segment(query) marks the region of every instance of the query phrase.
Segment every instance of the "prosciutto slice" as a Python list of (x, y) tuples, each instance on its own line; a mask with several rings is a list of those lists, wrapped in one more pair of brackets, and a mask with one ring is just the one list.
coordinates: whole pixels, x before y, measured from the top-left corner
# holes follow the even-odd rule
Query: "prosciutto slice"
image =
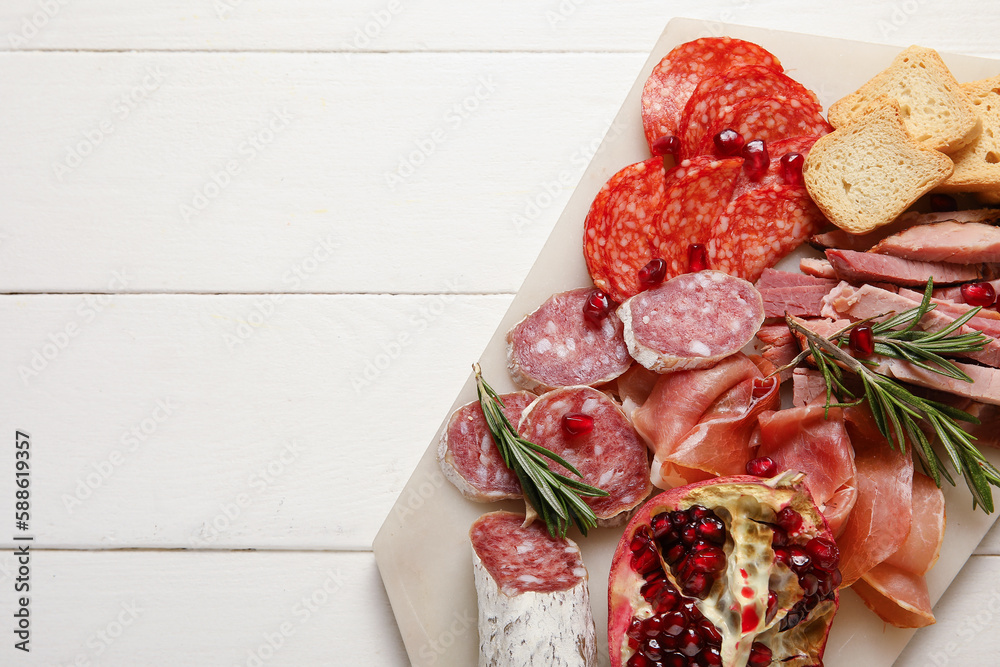
[(871, 413), (866, 406), (856, 406), (844, 409), (849, 435), (855, 450), (855, 464), (857, 471), (857, 499), (838, 542), (841, 553), (840, 569), (843, 575), (843, 586), (850, 586), (875, 566), (896, 552), (905, 541), (910, 532), (913, 509), (912, 503), (913, 465), (909, 449), (892, 448), (878, 430)]
[(674, 372), (661, 377), (646, 402), (632, 414), (635, 427), (655, 454), (650, 481), (662, 489), (718, 476), (744, 474), (746, 462), (753, 457), (758, 442), (755, 436), (758, 414), (765, 410), (774, 410), (779, 406), (778, 383), (773, 380), (761, 385), (763, 374), (749, 357), (740, 352), (724, 359), (712, 368)]
[[(823, 405), (812, 405), (762, 413), (758, 418), (760, 426), (760, 446), (756, 456), (768, 456), (777, 463), (779, 470), (796, 470), (806, 473), (805, 483), (816, 503), (823, 511), (835, 535), (839, 532), (857, 497), (853, 447), (846, 431), (842, 411), (832, 407), (827, 418)], [(826, 504), (830, 504), (830, 515), (827, 514)]]

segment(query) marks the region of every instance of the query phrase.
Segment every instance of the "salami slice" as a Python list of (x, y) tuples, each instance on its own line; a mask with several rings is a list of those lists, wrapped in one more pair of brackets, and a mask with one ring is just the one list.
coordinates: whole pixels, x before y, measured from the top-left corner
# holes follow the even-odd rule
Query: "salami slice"
[[(542, 395), (527, 408), (518, 427), (519, 433), (528, 440), (558, 454), (579, 470), (585, 482), (608, 492), (610, 496), (584, 499), (594, 512), (601, 526), (619, 525), (625, 521), (629, 512), (647, 497), (651, 489), (647, 449), (620, 407), (603, 393), (589, 387), (578, 386), (555, 390)], [(569, 436), (563, 428), (563, 418), (569, 414), (581, 414), (592, 418), (593, 427), (589, 432)], [(552, 469), (567, 475), (573, 474), (552, 463)]]
[[(446, 478), (454, 484), (465, 497), (478, 502), (488, 502), (521, 497), (521, 487), (515, 474), (506, 467), (490, 433), (479, 402), (475, 401), (461, 407), (453, 413), (439, 440), (438, 449), (438, 461)], [(503, 412), (516, 428), (524, 410), (536, 397), (533, 393), (524, 391), (501, 395), (504, 406)]]
[(817, 113), (822, 113), (822, 106), (817, 97), (803, 85), (774, 68), (756, 65), (733, 68), (701, 80), (686, 104), (680, 126), (680, 136), (683, 148), (689, 146), (693, 148), (698, 144), (689, 143), (691, 134), (700, 138), (704, 127), (715, 128), (720, 118), (730, 113), (738, 103), (757, 97), (781, 97), (787, 99), (791, 105), (800, 105)]
[(529, 666), (590, 667), (596, 664), (596, 630), (589, 601), (588, 576), (579, 548), (572, 540), (552, 538), (538, 521), (523, 527), (525, 516), (506, 512), (493, 512), (480, 517), (470, 528), (475, 581), (479, 602), (478, 624), (480, 643), (479, 667), (518, 667)]
[(742, 160), (738, 158), (718, 159), (708, 156), (700, 156), (689, 160), (685, 160), (668, 173), (660, 231), (655, 240), (657, 255), (667, 262), (666, 278), (672, 278), (689, 271), (688, 250), (692, 244), (706, 244), (716, 220), (724, 211), (729, 201), (732, 190), (742, 169)]
[(624, 302), (617, 311), (625, 327), (625, 338), (630, 354), (644, 367), (662, 373), (686, 369), (708, 368), (725, 357), (738, 351), (752, 339), (765, 319), (761, 294), (747, 281), (716, 271), (702, 271), (675, 277), (657, 288), (640, 294)]
[(782, 71), (781, 64), (775, 56), (756, 44), (728, 37), (706, 37), (683, 44), (674, 49), (656, 65), (645, 83), (641, 99), (643, 125), (647, 142), (651, 146), (660, 136), (677, 134), (686, 104), (701, 80), (735, 67), (746, 65), (758, 65)]
[(736, 181), (732, 194), (731, 199), (735, 200), (748, 192), (775, 184), (801, 184), (801, 179), (790, 181), (785, 178), (781, 164), (781, 158), (792, 153), (797, 153), (805, 157), (818, 138), (817, 136), (805, 136), (788, 138), (773, 142), (767, 145), (770, 161), (768, 169), (762, 177), (754, 179), (746, 171), (742, 171)]
[(613, 176), (595, 200), (585, 221), (584, 248), (588, 270), (595, 285), (619, 302), (638, 292), (640, 288), (637, 276), (639, 270), (656, 257), (653, 242), (662, 212), (665, 174), (662, 158), (658, 157), (628, 166)]
[(507, 333), (507, 351), (508, 369), (515, 384), (525, 389), (545, 391), (557, 387), (576, 385), (595, 385), (613, 380), (627, 370), (631, 363), (622, 335), (622, 325), (616, 314), (610, 313), (597, 327), (584, 317), (583, 307), (591, 289), (582, 288), (554, 295)]
[(802, 185), (773, 184), (750, 192), (730, 203), (725, 212), (717, 222), (708, 245), (709, 267), (755, 282), (764, 269), (770, 267), (826, 225), (826, 219), (813, 202)]
[(746, 141), (761, 140), (771, 143), (791, 137), (808, 136), (821, 136), (831, 132), (832, 128), (815, 108), (803, 105), (800, 100), (773, 96), (751, 98), (738, 103), (727, 112), (720, 115), (713, 125), (694, 125), (681, 145), (694, 154), (711, 154), (714, 150), (714, 135), (729, 127), (738, 132)]

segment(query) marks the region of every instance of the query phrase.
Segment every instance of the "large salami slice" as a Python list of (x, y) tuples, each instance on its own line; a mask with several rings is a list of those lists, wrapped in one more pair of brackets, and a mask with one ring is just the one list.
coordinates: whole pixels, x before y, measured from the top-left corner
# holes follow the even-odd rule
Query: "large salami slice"
[(662, 212), (665, 176), (662, 158), (658, 157), (628, 166), (613, 176), (595, 200), (585, 221), (584, 250), (588, 270), (595, 284), (619, 302), (638, 292), (640, 288), (637, 276), (639, 270), (656, 257), (653, 242)]
[(777, 183), (753, 191), (731, 202), (717, 222), (708, 246), (709, 266), (750, 281), (757, 281), (761, 273), (797, 247), (826, 224), (825, 218), (813, 202), (803, 186)]
[(668, 173), (660, 231), (656, 239), (657, 254), (667, 262), (666, 278), (671, 278), (689, 271), (689, 249), (692, 244), (707, 244), (714, 222), (724, 211), (741, 170), (743, 161), (737, 158), (717, 159), (710, 156), (700, 156), (682, 162)]
[(514, 382), (525, 389), (543, 391), (562, 386), (599, 384), (615, 379), (632, 364), (622, 336), (622, 324), (613, 312), (596, 325), (587, 320), (584, 314), (584, 305), (590, 292), (586, 287), (554, 295), (507, 333), (507, 352), (508, 368)]
[(471, 528), (475, 582), (479, 600), (478, 624), (480, 643), (479, 667), (590, 667), (596, 664), (596, 631), (589, 600), (587, 572), (578, 546), (572, 540), (552, 538), (538, 521), (524, 528), (524, 516), (507, 512), (493, 512), (480, 517)]
[(717, 126), (720, 118), (729, 115), (735, 106), (741, 102), (757, 97), (780, 97), (788, 100), (789, 105), (803, 107), (817, 113), (822, 113), (822, 106), (816, 96), (804, 86), (781, 72), (769, 67), (759, 66), (746, 66), (731, 69), (704, 79), (700, 82), (688, 101), (680, 125), (681, 146), (694, 148), (697, 144), (691, 144), (690, 136), (701, 137), (705, 127), (712, 128)]
[(738, 351), (752, 339), (765, 319), (761, 294), (747, 281), (716, 271), (702, 271), (675, 277), (655, 289), (644, 292), (624, 302), (617, 311), (625, 327), (625, 339), (631, 355), (644, 367), (662, 373), (686, 369), (708, 368), (723, 358)]
[(757, 65), (782, 70), (781, 65), (777, 58), (760, 46), (741, 40), (725, 37), (706, 37), (683, 44), (675, 48), (655, 66), (644, 87), (641, 99), (643, 125), (647, 141), (650, 146), (661, 136), (677, 134), (685, 106), (701, 80), (738, 66)]
[(833, 130), (818, 110), (779, 96), (751, 98), (738, 103), (725, 113), (720, 114), (712, 125), (694, 125), (683, 143), (685, 150), (690, 150), (692, 155), (709, 154), (714, 151), (714, 136), (728, 127), (739, 133), (745, 141), (760, 140), (770, 143), (786, 138), (804, 136), (822, 136)]
[[(609, 493), (608, 497), (584, 498), (602, 526), (618, 525), (626, 520), (628, 513), (647, 497), (651, 489), (647, 449), (620, 407), (603, 393), (594, 389), (580, 386), (563, 388), (544, 394), (527, 408), (518, 427), (519, 433), (529, 441), (546, 448), (561, 456), (580, 471), (584, 481)], [(592, 429), (570, 435), (562, 423), (567, 415), (584, 415), (592, 420)], [(564, 474), (572, 474), (553, 463), (553, 469)]]
[[(446, 478), (450, 481), (469, 499), (480, 502), (488, 502), (521, 497), (521, 487), (515, 474), (506, 467), (490, 433), (479, 402), (475, 401), (461, 407), (454, 412), (440, 438), (438, 448), (438, 461)], [(525, 409), (536, 397), (533, 393), (523, 391), (500, 396), (504, 404), (503, 413), (516, 428)]]

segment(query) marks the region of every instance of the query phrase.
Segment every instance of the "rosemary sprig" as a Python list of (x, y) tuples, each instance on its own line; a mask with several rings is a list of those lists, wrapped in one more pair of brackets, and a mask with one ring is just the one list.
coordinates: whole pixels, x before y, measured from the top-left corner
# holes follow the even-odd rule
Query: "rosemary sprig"
[(473, 364), (477, 387), (477, 393), (489, 430), (505, 464), (518, 478), (527, 502), (545, 522), (549, 533), (555, 537), (565, 537), (569, 526), (575, 523), (584, 535), (598, 523), (592, 509), (580, 497), (608, 497), (608, 492), (580, 481), (552, 471), (544, 458), (558, 463), (582, 479), (581, 473), (566, 460), (546, 448), (533, 443), (520, 436), (502, 411), (503, 401), (483, 378), (478, 364)]
[[(805, 327), (801, 321), (789, 316), (785, 319), (790, 329), (804, 337), (807, 345), (794, 363), (811, 354), (827, 386), (827, 407), (854, 405), (867, 400), (880, 431), (890, 444), (905, 449), (907, 439), (911, 442), (925, 469), (940, 487), (942, 477), (955, 484), (941, 458), (917, 422), (926, 421), (942, 444), (953, 467), (962, 474), (973, 496), (974, 506), (981, 506), (990, 514), (994, 509), (991, 486), (1000, 487), (1000, 471), (987, 461), (973, 443), (974, 438), (958, 422), (979, 423), (972, 415), (941, 403), (916, 396), (897, 381), (872, 369), (873, 361), (856, 359), (843, 348), (850, 330), (864, 322), (854, 323), (827, 339)], [(948, 377), (971, 382), (969, 377), (940, 354), (958, 354), (980, 350), (991, 340), (979, 331), (973, 334), (955, 334), (956, 330), (980, 309), (972, 309), (945, 328), (932, 332), (915, 329), (922, 317), (936, 306), (930, 301), (933, 282), (929, 281), (921, 305), (872, 325), (876, 353), (908, 361), (920, 367)], [(860, 378), (865, 394), (857, 398), (842, 381), (845, 369)]]

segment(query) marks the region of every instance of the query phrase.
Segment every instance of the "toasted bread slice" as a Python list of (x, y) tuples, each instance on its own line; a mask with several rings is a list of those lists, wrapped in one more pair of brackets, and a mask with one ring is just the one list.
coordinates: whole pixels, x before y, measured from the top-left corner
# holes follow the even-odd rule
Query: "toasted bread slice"
[(967, 191), (976, 192), (1000, 189), (1000, 75), (992, 78), (961, 84), (962, 89), (969, 95), (979, 116), (982, 126), (982, 131), (971, 143), (951, 155), (955, 166), (952, 176), (937, 189), (944, 192), (960, 192)]
[(842, 229), (853, 234), (866, 233), (892, 222), (921, 196), (947, 179), (953, 169), (949, 156), (935, 150), (921, 147), (907, 131), (895, 100), (883, 98), (873, 110), (856, 121), (820, 138), (809, 152), (803, 167), (804, 181), (810, 195), (828, 219)]
[(834, 103), (829, 110), (829, 121), (836, 129), (845, 126), (858, 119), (875, 105), (880, 97), (888, 97), (898, 101), (901, 114), (908, 130), (922, 147), (953, 153), (969, 143), (978, 135), (980, 127), (974, 105), (935, 50), (917, 46), (911, 46), (899, 54), (890, 66), (871, 79), (855, 92)]

